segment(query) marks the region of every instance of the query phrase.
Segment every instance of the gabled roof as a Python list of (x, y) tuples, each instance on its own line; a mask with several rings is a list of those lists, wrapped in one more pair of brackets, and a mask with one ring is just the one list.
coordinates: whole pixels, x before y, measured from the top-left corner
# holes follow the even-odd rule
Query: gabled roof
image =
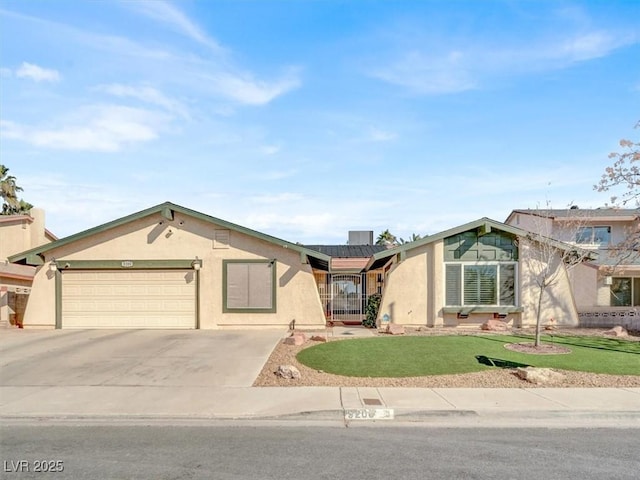
[(548, 218), (554, 220), (566, 220), (577, 219), (586, 220), (590, 219), (597, 220), (608, 220), (629, 221), (636, 220), (640, 215), (640, 209), (606, 208), (587, 209), (575, 208), (567, 209), (517, 209), (512, 211), (507, 218), (505, 222), (509, 222), (515, 214), (523, 214)]
[(43, 263), (41, 258), (37, 261), (38, 257), (44, 253), (71, 243), (154, 214), (159, 214), (172, 221), (174, 212), (178, 212), (182, 214), (244, 234), (257, 239), (272, 243), (307, 256), (314, 267), (329, 269), (330, 256), (307, 248), (301, 245), (286, 241), (236, 224), (189, 209), (170, 202), (166, 202), (155, 206), (63, 238), (50, 243), (9, 257), (9, 262), (35, 265)]
[(560, 249), (565, 250), (581, 250), (575, 246), (546, 237), (509, 225), (484, 217), (475, 221), (446, 230), (420, 239), (416, 241), (404, 244), (373, 255), (366, 267), (367, 270), (381, 267), (393, 256), (452, 236), (472, 230), (480, 230), (484, 233), (490, 233), (493, 229), (502, 231), (518, 237), (526, 237), (538, 241), (548, 242)]

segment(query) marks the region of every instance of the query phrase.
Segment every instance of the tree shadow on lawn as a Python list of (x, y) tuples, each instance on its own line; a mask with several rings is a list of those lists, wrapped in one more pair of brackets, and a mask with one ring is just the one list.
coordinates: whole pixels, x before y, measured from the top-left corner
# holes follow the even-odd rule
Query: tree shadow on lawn
[[(547, 334), (541, 337), (541, 342), (553, 343), (593, 349), (640, 355), (640, 342), (630, 341), (612, 338), (608, 338), (584, 336), (570, 336)], [(497, 336), (486, 336), (478, 337), (487, 340), (496, 341), (502, 343), (516, 343), (504, 338)], [(514, 338), (519, 338), (530, 341), (534, 341), (534, 336), (530, 335), (524, 335), (510, 334), (509, 337)]]
[(478, 363), (488, 366), (502, 368), (507, 369), (511, 369), (521, 367), (529, 367), (530, 365), (520, 363), (506, 360), (488, 357), (484, 355), (476, 355), (475, 357)]

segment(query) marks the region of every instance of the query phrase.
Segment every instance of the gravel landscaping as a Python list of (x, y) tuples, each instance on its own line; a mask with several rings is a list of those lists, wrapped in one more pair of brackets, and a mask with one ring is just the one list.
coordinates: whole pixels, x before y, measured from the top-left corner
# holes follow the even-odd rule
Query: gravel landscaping
[[(330, 374), (309, 368), (297, 361), (296, 356), (302, 349), (318, 344), (318, 341), (308, 341), (303, 345), (286, 345), (281, 342), (277, 345), (253, 385), (263, 387), (278, 386), (383, 387), (407, 387), (452, 388), (460, 387), (473, 388), (529, 388), (537, 386), (517, 377), (514, 369), (505, 369), (497, 368), (485, 371), (464, 374), (395, 378), (377, 378), (349, 377)], [(563, 380), (552, 385), (554, 387), (640, 387), (640, 375), (608, 375), (562, 370), (556, 370), (564, 375)], [(419, 329), (407, 329), (407, 335), (478, 335), (487, 334), (476, 331), (443, 328), (439, 329), (423, 328)], [(300, 370), (301, 379), (285, 379), (274, 375), (279, 365), (292, 365)], [(573, 329), (569, 330), (559, 330), (553, 333), (569, 335), (603, 336), (603, 329)], [(327, 337), (329, 341), (344, 341), (344, 338), (332, 338), (329, 330), (329, 336), (326, 331), (306, 332), (309, 339), (313, 335), (321, 335)], [(516, 331), (504, 332), (511, 334), (533, 334), (532, 330), (520, 329)], [(640, 335), (630, 335), (625, 341), (640, 341)], [(496, 336), (496, 331), (490, 333)]]

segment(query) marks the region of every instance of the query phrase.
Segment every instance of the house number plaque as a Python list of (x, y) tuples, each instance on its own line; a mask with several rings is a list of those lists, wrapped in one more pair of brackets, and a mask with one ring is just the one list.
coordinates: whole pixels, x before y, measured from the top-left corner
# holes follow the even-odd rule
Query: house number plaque
[(133, 261), (122, 261), (121, 264), (122, 267), (125, 268), (133, 267)]

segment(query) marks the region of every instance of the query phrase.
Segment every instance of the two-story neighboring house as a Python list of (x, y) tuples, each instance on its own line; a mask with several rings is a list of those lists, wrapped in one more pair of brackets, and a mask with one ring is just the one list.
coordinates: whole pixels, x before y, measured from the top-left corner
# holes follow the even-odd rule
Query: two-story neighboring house
[(505, 223), (568, 243), (592, 250), (597, 253), (597, 259), (585, 262), (571, 270), (571, 280), (574, 299), (580, 320), (580, 326), (600, 326), (623, 325), (633, 328), (640, 328), (640, 252), (626, 241), (631, 232), (636, 232), (640, 226), (640, 210), (611, 208), (585, 209), (575, 207), (568, 209), (512, 210)]
[(32, 266), (13, 264), (7, 261), (8, 257), (22, 251), (43, 245), (56, 240), (55, 236), (45, 228), (45, 213), (42, 209), (32, 208), (28, 215), (0, 215), (0, 326), (21, 325), (24, 312), (36, 269)]

